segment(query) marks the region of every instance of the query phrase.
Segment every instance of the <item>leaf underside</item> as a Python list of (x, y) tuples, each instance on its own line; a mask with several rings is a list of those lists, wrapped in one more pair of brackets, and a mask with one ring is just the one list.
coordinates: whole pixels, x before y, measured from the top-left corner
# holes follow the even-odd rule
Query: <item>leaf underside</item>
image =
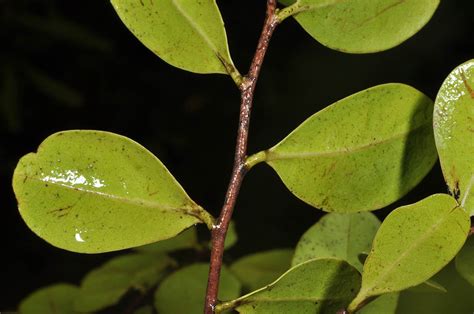
[(196, 73), (228, 73), (234, 67), (228, 50), (226, 33), (224, 28), (224, 24), (215, 0), (162, 0), (158, 1), (148, 0), (111, 0), (112, 4), (123, 22), (136, 37), (148, 48), (166, 62), (176, 67)]
[(459, 66), (451, 72), (442, 85), (436, 98), (434, 113), (434, 132), (436, 144), (444, 177), (451, 193), (466, 210), (473, 216), (474, 214), (474, 59)]
[(46, 139), (39, 148), (37, 153), (30, 153), (21, 159), (14, 172), (13, 184), (21, 216), (33, 231), (48, 242), (58, 247), (76, 252), (95, 253), (118, 250), (138, 246), (172, 237), (188, 227), (212, 218), (203, 209), (193, 202), (160, 161), (142, 146), (127, 138), (112, 133), (97, 131), (68, 131), (54, 134)]
[(470, 224), (469, 216), (457, 203), (453, 198), (445, 194), (435, 194), (414, 204), (401, 207), (391, 212), (382, 224), (374, 240), (372, 249), (364, 264), (362, 286), (358, 296), (353, 302), (352, 309), (369, 297), (385, 293), (396, 292), (419, 284), (429, 279), (452, 260), (461, 248), (466, 239)]
[(265, 152), (267, 163), (276, 171), (290, 191), (308, 204), (326, 211), (345, 212), (355, 212), (379, 209), (399, 199), (415, 186), (431, 169), (437, 158), (433, 137), (432, 120), (433, 103), (430, 99), (416, 89), (403, 84), (391, 83), (370, 88), (338, 101), (310, 117), (278, 144)]

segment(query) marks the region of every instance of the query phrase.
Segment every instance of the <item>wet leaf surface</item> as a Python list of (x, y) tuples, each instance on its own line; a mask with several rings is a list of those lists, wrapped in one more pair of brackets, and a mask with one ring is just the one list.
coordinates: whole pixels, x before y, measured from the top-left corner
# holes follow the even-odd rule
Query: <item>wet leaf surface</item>
[(472, 215), (474, 215), (474, 60), (470, 60), (454, 69), (446, 79), (439, 90), (435, 103), (434, 118), (434, 132), (441, 165), (444, 177), (452, 194), (457, 198), (459, 203)]
[(20, 160), (14, 173), (13, 184), (21, 215), (31, 230), (51, 244), (61, 248), (76, 252), (95, 253), (118, 250), (138, 246), (172, 237), (192, 225), (205, 221), (209, 225), (212, 217), (199, 206), (192, 201), (179, 184), (157, 158), (139, 144), (125, 137), (111, 133), (98, 131), (68, 131), (54, 134), (47, 138), (40, 146), (37, 153), (30, 153)]

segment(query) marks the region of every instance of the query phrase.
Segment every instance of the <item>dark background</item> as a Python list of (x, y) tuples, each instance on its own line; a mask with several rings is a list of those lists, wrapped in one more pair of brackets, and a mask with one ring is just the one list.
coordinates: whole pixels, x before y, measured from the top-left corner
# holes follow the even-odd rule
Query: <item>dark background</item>
[[(0, 0), (0, 73), (1, 77), (0, 128), (0, 197), (1, 224), (0, 310), (15, 309), (19, 301), (30, 292), (42, 286), (59, 281), (77, 283), (88, 270), (116, 254), (84, 255), (64, 251), (47, 244), (28, 229), (19, 216), (10, 182), (15, 165), (21, 156), (36, 149), (41, 141), (54, 132), (70, 129), (95, 129), (111, 131), (130, 137), (147, 147), (161, 159), (195, 201), (217, 216), (221, 205), (231, 170), (238, 114), (239, 94), (230, 78), (222, 75), (199, 75), (186, 72), (169, 66), (140, 44), (121, 22), (108, 1)], [(323, 47), (302, 30), (291, 18), (278, 28), (272, 40), (256, 92), (249, 147), (250, 154), (271, 147), (311, 114), (339, 99), (374, 85), (390, 82), (401, 82), (414, 86), (434, 99), (443, 80), (454, 67), (474, 56), (474, 1), (443, 1), (432, 20), (416, 35), (398, 47), (382, 53), (363, 55), (347, 55)], [(230, 258), (264, 249), (294, 246), (302, 233), (322, 214), (292, 196), (269, 167), (260, 164), (247, 175), (234, 215), (240, 240), (225, 258)], [(265, 0), (233, 1), (220, 0), (219, 4), (225, 22), (233, 60), (242, 73), (246, 72), (257, 41), (265, 10)], [(438, 164), (420, 185), (402, 200), (376, 213), (381, 217), (396, 206), (418, 200), (432, 193), (446, 191), (440, 170)]]

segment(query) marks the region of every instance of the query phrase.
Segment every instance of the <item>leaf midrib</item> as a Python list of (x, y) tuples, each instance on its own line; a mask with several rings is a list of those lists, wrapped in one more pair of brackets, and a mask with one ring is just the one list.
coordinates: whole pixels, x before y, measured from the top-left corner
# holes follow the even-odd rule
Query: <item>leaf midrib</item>
[[(273, 299), (266, 297), (268, 298), (249, 298), (249, 299), (243, 301), (248, 301), (248, 303), (259, 302), (273, 303), (274, 302), (313, 302), (318, 301), (316, 302), (325, 301), (342, 301), (347, 299), (342, 297), (341, 298), (319, 297), (313, 297), (315, 298), (309, 297), (282, 297), (277, 299)], [(265, 290), (261, 292), (264, 292), (268, 290)]]
[(431, 120), (405, 132), (403, 132), (389, 138), (357, 146), (351, 149), (342, 149), (330, 151), (314, 152), (285, 152), (281, 153), (274, 150), (278, 150), (279, 144), (272, 148), (268, 150), (266, 160), (267, 162), (275, 160), (290, 159), (307, 159), (317, 157), (328, 157), (349, 154), (361, 151), (365, 149), (370, 149), (371, 147), (395, 141), (419, 130), (428, 125), (430, 125)]
[[(194, 21), (186, 12), (176, 0), (171, 0), (171, 4), (175, 7), (177, 11), (181, 14), (191, 27), (203, 40), (215, 54), (216, 56), (220, 56), (222, 55), (218, 49), (214, 44), (210, 38), (208, 36), (197, 23), (194, 22)], [(219, 57), (218, 59), (221, 63), (222, 65), (222, 62)], [(225, 64), (223, 64), (223, 65), (226, 70)]]
[(36, 177), (26, 175), (22, 173), (17, 176), (27, 179), (45, 183), (62, 188), (64, 188), (81, 193), (87, 193), (111, 199), (116, 200), (129, 204), (142, 207), (152, 208), (165, 211), (170, 211), (182, 212), (188, 215), (195, 216), (193, 213), (193, 210), (200, 209), (199, 206), (187, 206), (177, 207), (169, 206), (148, 200), (137, 198), (127, 198), (120, 196), (112, 194), (96, 191), (86, 189), (77, 187), (74, 187), (59, 183), (50, 181), (46, 181)]
[[(385, 279), (386, 277), (390, 275), (392, 271), (396, 266), (398, 264), (410, 253), (423, 243), (426, 239), (437, 231), (443, 222), (444, 222), (449, 218), (451, 214), (458, 207), (454, 207), (448, 212), (444, 215), (431, 227), (430, 226), (427, 228), (429, 231), (419, 238), (392, 263), (381, 276), (370, 285), (369, 288), (361, 288), (361, 295), (370, 296), (370, 291), (374, 289), (377, 285), (379, 283)], [(364, 290), (365, 294), (362, 293)]]

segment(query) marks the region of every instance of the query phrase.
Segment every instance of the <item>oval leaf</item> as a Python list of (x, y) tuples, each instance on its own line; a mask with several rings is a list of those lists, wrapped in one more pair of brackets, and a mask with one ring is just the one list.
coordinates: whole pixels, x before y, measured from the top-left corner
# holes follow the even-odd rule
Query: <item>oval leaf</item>
[(242, 257), (231, 265), (230, 269), (240, 281), (244, 287), (250, 291), (258, 289), (274, 281), (291, 267), (291, 259), (293, 255), (293, 250), (289, 249), (275, 249), (277, 250), (272, 250), (253, 254)]
[(265, 287), (233, 301), (228, 302), (239, 306), (236, 308), (239, 313), (254, 313), (263, 314), (270, 313), (274, 314), (329, 313), (333, 313), (346, 307), (347, 305), (357, 292), (360, 286), (360, 276), (356, 269), (343, 261), (334, 259), (317, 259), (300, 264), (292, 268), (283, 275), (276, 281)]
[[(298, 22), (311, 36), (324, 45), (332, 49), (350, 53), (370, 53), (389, 49), (400, 44), (418, 32), (431, 18), (439, 4), (439, 0), (351, 0), (347, 1), (333, 0), (299, 0), (279, 15), (293, 15)], [(283, 3), (293, 2), (287, 0)]]
[(14, 172), (13, 185), (18, 202), (20, 213), (29, 227), (42, 238), (55, 246), (75, 252), (97, 253), (129, 248), (172, 237), (190, 226), (204, 221), (210, 226), (212, 218), (199, 206), (193, 202), (160, 161), (142, 146), (128, 138), (107, 132), (95, 131), (68, 131), (54, 134), (46, 139), (39, 148), (37, 153), (30, 153), (21, 159)]
[(130, 30), (144, 45), (169, 64), (188, 71), (199, 73), (227, 73), (234, 68), (228, 49), (224, 24), (215, 0), (192, 1), (180, 0), (162, 0), (158, 1), (148, 0), (111, 0), (112, 4), (123, 22)]
[(78, 287), (69, 284), (59, 283), (38, 290), (34, 292), (22, 301), (19, 307), (19, 312), (23, 314), (52, 313), (76, 313), (73, 309), (73, 302), (78, 292)]
[[(160, 314), (175, 314), (179, 313), (194, 314), (202, 314), (204, 306), (204, 302), (206, 291), (207, 280), (209, 269), (209, 265), (200, 263), (188, 266), (177, 271), (166, 278), (160, 285), (155, 294), (155, 307)], [(241, 286), (238, 280), (223, 266), (221, 274), (219, 286), (219, 299), (222, 300), (232, 299), (238, 297), (240, 293)]]
[(292, 265), (296, 265), (305, 261), (316, 258), (325, 258), (332, 257), (345, 260), (361, 272), (363, 266), (358, 257), (360, 253), (370, 251), (373, 239), (380, 225), (380, 221), (371, 213), (355, 213), (347, 214), (331, 213), (322, 217), (320, 221), (318, 222), (305, 232), (297, 244), (294, 256), (292, 261)]
[(85, 276), (81, 284), (80, 290), (75, 300), (74, 305), (75, 310), (81, 312), (94, 312), (115, 304), (122, 298), (129, 289), (133, 288), (144, 293), (156, 284), (162, 278), (164, 270), (174, 262), (165, 255), (160, 256), (156, 256), (140, 254), (128, 254), (130, 255), (120, 256), (111, 260), (99, 268), (92, 271)]
[(452, 194), (456, 197), (463, 207), (474, 217), (474, 59), (457, 67), (448, 77), (444, 82), (438, 94), (435, 102), (434, 119), (434, 132), (441, 165), (445, 179)]
[(390, 213), (382, 224), (374, 240), (373, 247), (364, 265), (361, 290), (350, 306), (349, 310), (355, 311), (367, 298), (385, 293), (401, 291), (409, 287), (417, 285), (429, 279), (452, 260), (465, 242), (470, 226), (470, 220), (467, 214), (457, 203), (453, 198), (445, 194), (436, 194), (414, 204), (401, 207)]
[(398, 200), (417, 184), (429, 171), (435, 163), (437, 155), (432, 132), (432, 115), (433, 105), (430, 99), (414, 88), (401, 84), (385, 84), (368, 89), (343, 99), (315, 114), (304, 122), (277, 145), (265, 152), (267, 163), (274, 168), (290, 191), (304, 201), (325, 211), (354, 212), (378, 209)]
[(455, 265), (457, 270), (461, 276), (465, 279), (474, 287), (474, 238), (472, 235), (466, 242), (464, 246), (457, 256), (455, 260)]

